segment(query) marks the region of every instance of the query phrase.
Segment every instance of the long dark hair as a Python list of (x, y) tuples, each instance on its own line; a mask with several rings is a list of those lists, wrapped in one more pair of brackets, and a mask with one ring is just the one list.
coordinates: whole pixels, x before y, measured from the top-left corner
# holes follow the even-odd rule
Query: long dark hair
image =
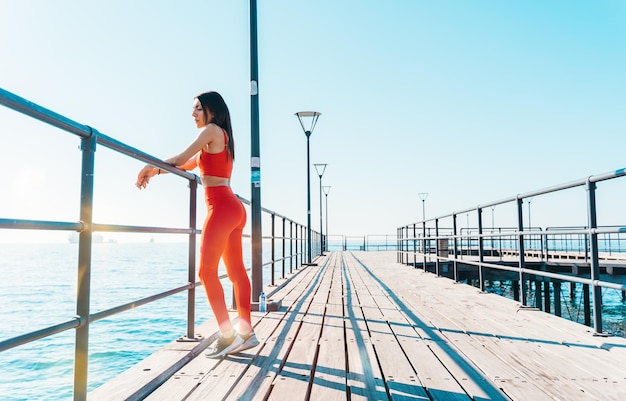
[(235, 156), (234, 147), (234, 140), (232, 130), (231, 120), (229, 110), (222, 96), (217, 92), (211, 91), (197, 95), (196, 97), (199, 101), (204, 111), (205, 116), (209, 116), (209, 112), (213, 115), (213, 119), (206, 123), (213, 123), (224, 129), (226, 131), (228, 140), (227, 147), (229, 153), (234, 160)]

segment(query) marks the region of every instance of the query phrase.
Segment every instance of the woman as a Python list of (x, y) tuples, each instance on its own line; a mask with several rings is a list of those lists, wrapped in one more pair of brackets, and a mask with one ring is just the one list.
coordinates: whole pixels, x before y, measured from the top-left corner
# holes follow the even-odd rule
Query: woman
[[(235, 196), (230, 187), (230, 180), (234, 158), (234, 143), (229, 110), (221, 95), (216, 92), (205, 92), (194, 98), (192, 115), (200, 132), (194, 141), (182, 152), (164, 161), (186, 171), (199, 167), (204, 188), (208, 214), (203, 226), (200, 254), (199, 277), (204, 286), (210, 305), (219, 325), (221, 336), (207, 353), (207, 357), (217, 357), (251, 348), (259, 344), (251, 325), (251, 285), (244, 266), (242, 254), (242, 232), (246, 219), (246, 212), (240, 200)], [(218, 267), (221, 256), (223, 257), (229, 279), (232, 281), (239, 315), (239, 332), (235, 331), (229, 316), (225, 301), (223, 288), (218, 277)], [(152, 177), (166, 172), (148, 164), (139, 172), (136, 186), (140, 189), (145, 188)]]

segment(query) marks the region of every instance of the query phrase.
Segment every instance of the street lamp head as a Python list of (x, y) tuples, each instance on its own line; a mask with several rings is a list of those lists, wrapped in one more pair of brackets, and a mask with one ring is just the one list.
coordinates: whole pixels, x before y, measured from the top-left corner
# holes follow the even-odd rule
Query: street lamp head
[(325, 195), (327, 196), (329, 194), (331, 187), (332, 186), (323, 186), (323, 190)]
[(305, 134), (308, 138), (311, 135), (318, 119), (321, 114), (320, 112), (310, 111), (303, 111), (295, 113), (298, 118)]
[(423, 201), (425, 201), (428, 196), (428, 193), (420, 192), (422, 193), (418, 193), (419, 198)]
[(325, 171), (327, 164), (317, 163), (313, 165), (314, 166), (319, 177), (321, 178)]

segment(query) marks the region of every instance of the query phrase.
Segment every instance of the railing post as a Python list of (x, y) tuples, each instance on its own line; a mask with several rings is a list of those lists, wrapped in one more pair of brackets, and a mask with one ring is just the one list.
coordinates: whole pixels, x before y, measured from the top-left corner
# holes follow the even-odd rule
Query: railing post
[[(192, 285), (188, 291), (187, 320), (187, 339), (195, 339), (195, 306), (196, 258), (196, 241), (197, 237), (196, 233), (197, 221), (197, 190), (198, 184), (196, 180), (192, 181), (189, 181), (190, 195), (189, 206), (189, 226), (193, 231), (189, 234), (188, 255), (188, 280)], [(233, 295), (233, 306), (235, 297)]]
[(457, 215), (456, 213), (452, 215), (453, 225), (453, 250), (454, 254), (453, 269), (454, 281), (458, 283), (458, 274), (457, 276), (458, 268), (457, 263), (458, 253), (457, 222)]
[(82, 162), (81, 181), (80, 219), (84, 229), (80, 232), (79, 239), (78, 269), (77, 288), (77, 298), (76, 313), (82, 324), (76, 329), (75, 355), (74, 364), (74, 401), (83, 401), (87, 400), (89, 334), (91, 262), (93, 223), (93, 204), (94, 172), (97, 131), (91, 128), (91, 136), (81, 139)]
[[(413, 225), (413, 267), (416, 267), (417, 263), (417, 243), (416, 239), (417, 235), (416, 224), (415, 222)], [(408, 258), (407, 261), (408, 263)]]
[(439, 248), (439, 219), (435, 219), (435, 267), (436, 275), (440, 277), (440, 273)]
[(484, 270), (484, 265), (483, 267), (484, 259), (484, 240), (483, 235), (482, 212), (482, 208), (478, 207), (477, 209), (478, 231), (478, 239), (479, 273), (479, 277), (480, 289), (483, 293), (485, 289)]
[(423, 221), (422, 222), (422, 244), (423, 264), (423, 271), (427, 271), (426, 262), (426, 224), (425, 220)]
[(282, 278), (284, 279), (286, 275), (286, 267), (285, 263), (286, 251), (286, 218), (282, 216)]
[(306, 239), (305, 234), (304, 234), (306, 229), (305, 226), (299, 225), (298, 224), (299, 229), (298, 236), (299, 234), (300, 249), (299, 247), (300, 261), (299, 266), (301, 266), (305, 264), (306, 256)]
[(602, 302), (601, 289), (596, 283), (600, 278), (598, 247), (598, 236), (595, 230), (597, 227), (597, 219), (595, 194), (596, 184), (589, 180), (587, 181), (588, 203), (589, 233), (586, 238), (589, 238), (590, 251), (591, 255), (591, 279), (593, 282), (592, 288), (594, 328), (596, 334), (602, 334), (603, 330), (602, 323)]
[(397, 258), (396, 259), (398, 263), (402, 263), (402, 246), (401, 244), (402, 228), (397, 228), (396, 231), (396, 249), (397, 253), (396, 254)]
[(523, 220), (523, 199), (518, 197), (517, 200), (518, 228), (519, 260), (518, 258), (519, 276), (519, 285), (521, 301), (522, 305), (527, 306), (527, 301), (526, 286), (524, 278), (524, 274), (522, 270), (525, 266), (524, 249), (524, 238), (522, 233), (524, 229)]
[(295, 245), (295, 255), (294, 252), (294, 239), (293, 226), (294, 222), (290, 220), (289, 224), (290, 230), (289, 240), (290, 248), (290, 258), (289, 256), (290, 264), (290, 274), (294, 273), (293, 272), (293, 268), (294, 262), (297, 262), (297, 242)]
[(295, 247), (295, 268), (297, 269), (299, 265), (301, 256), (300, 253), (299, 249), (300, 249), (299, 245), (300, 237), (300, 225), (296, 223), (295, 228), (295, 235), (294, 239)]
[(271, 286), (275, 285), (275, 213), (272, 213), (271, 216)]

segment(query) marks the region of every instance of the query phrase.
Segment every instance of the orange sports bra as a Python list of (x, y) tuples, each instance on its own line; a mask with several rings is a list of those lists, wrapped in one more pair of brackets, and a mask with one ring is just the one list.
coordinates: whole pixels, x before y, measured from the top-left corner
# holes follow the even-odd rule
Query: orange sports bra
[(198, 157), (198, 166), (202, 176), (214, 176), (231, 179), (231, 177), (233, 166), (233, 160), (227, 149), (227, 141), (228, 139), (224, 131), (225, 146), (223, 151), (218, 153), (209, 153), (202, 149)]

